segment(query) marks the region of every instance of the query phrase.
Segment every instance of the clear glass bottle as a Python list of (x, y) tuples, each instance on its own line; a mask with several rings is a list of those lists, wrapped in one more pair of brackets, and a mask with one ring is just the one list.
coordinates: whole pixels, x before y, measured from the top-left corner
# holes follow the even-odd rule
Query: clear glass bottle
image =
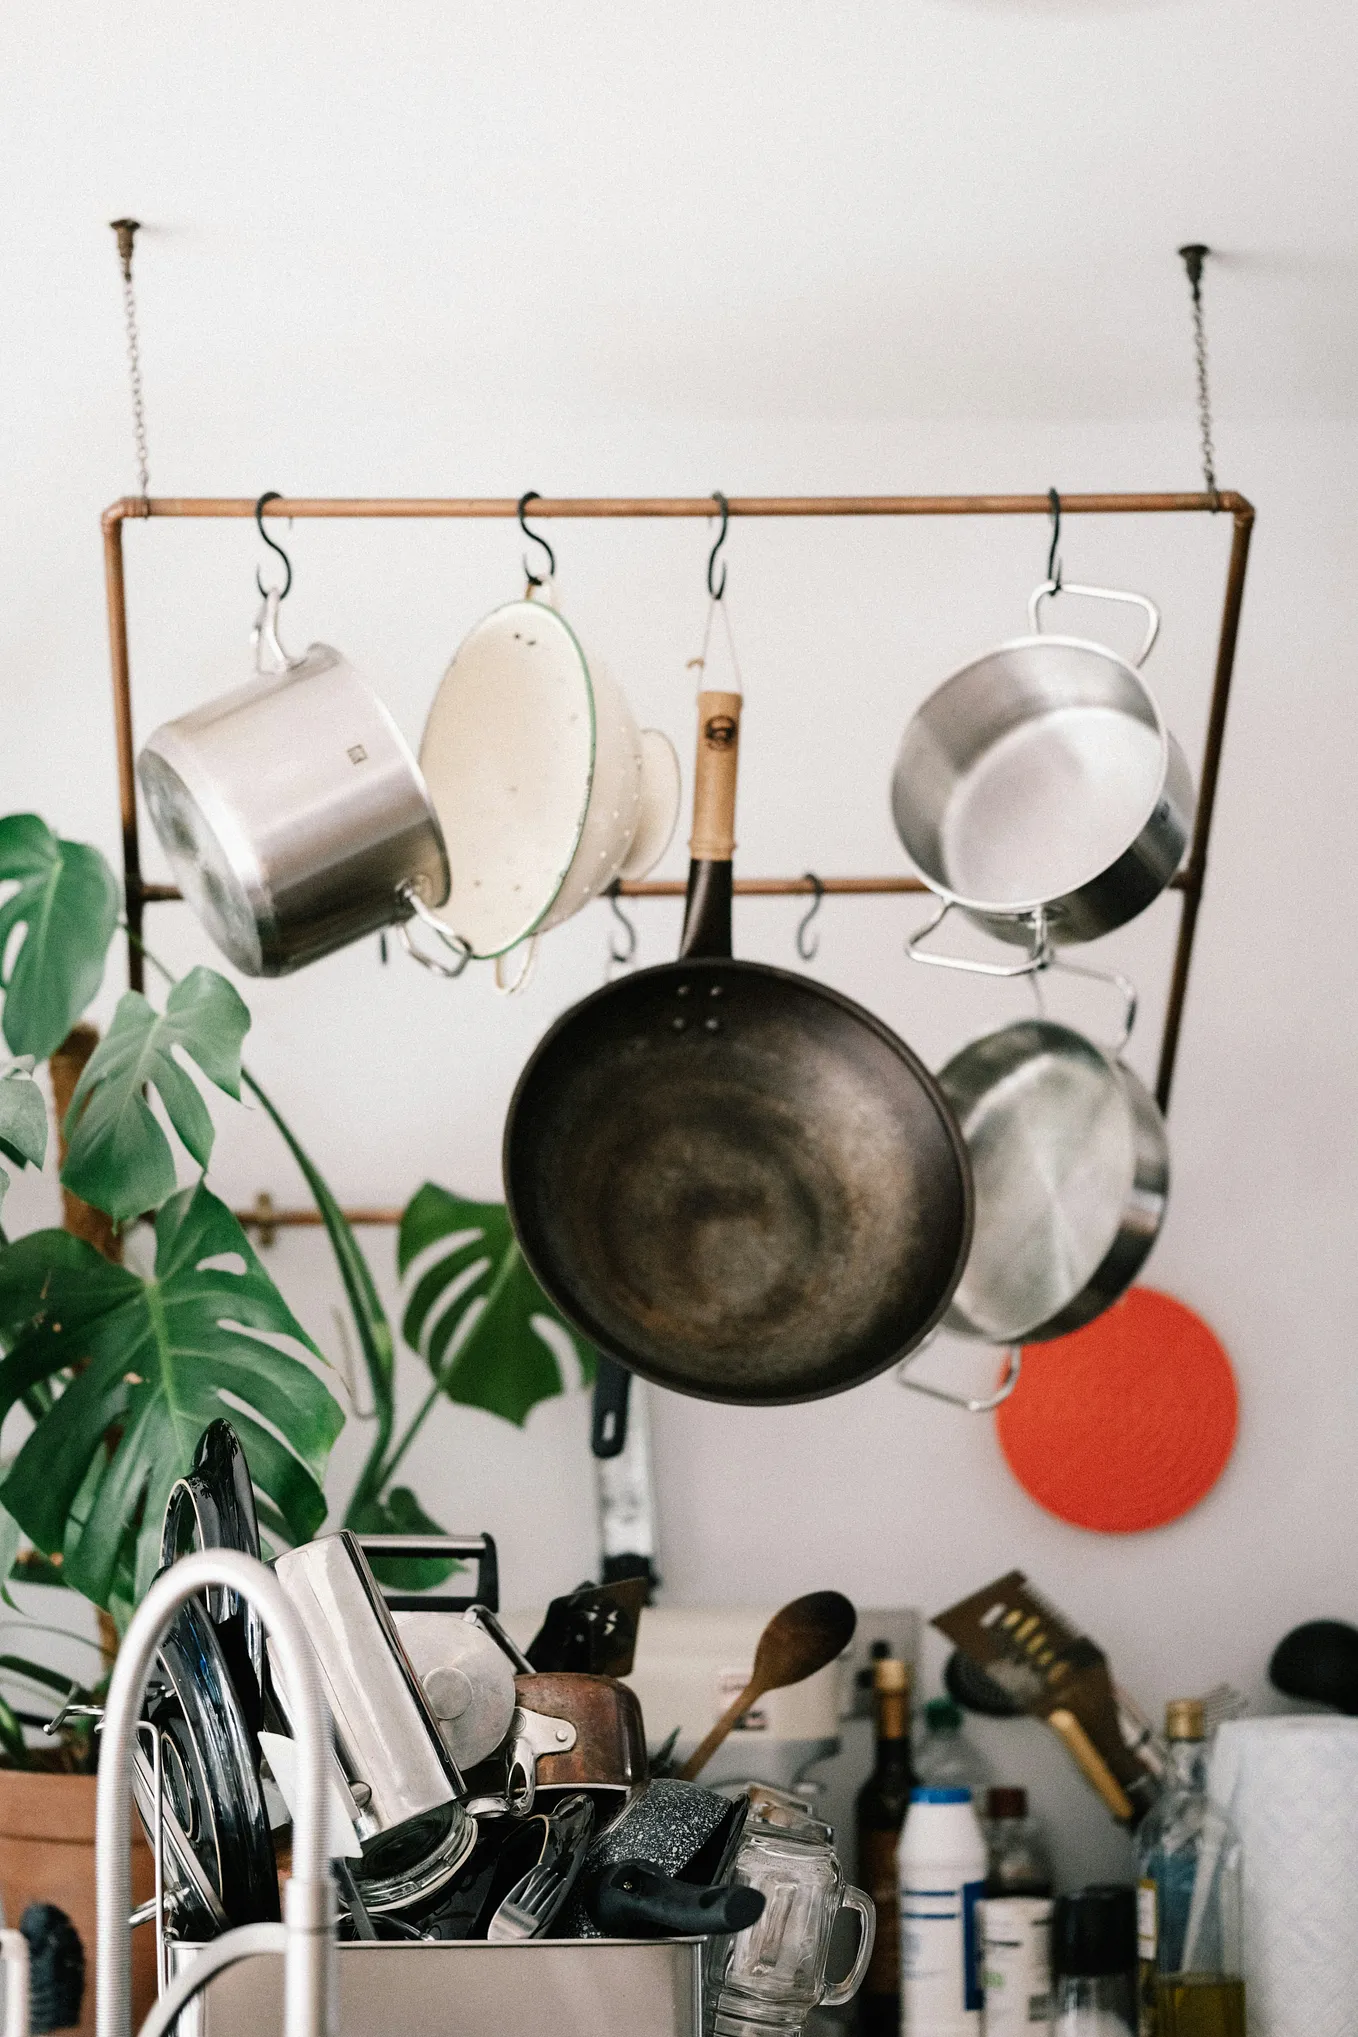
[(981, 1762), (966, 1740), (963, 1731), (963, 1713), (950, 1697), (940, 1697), (929, 1700), (924, 1709), (924, 1732), (915, 1754), (915, 1770), (920, 1783), (935, 1788), (967, 1788), (980, 1801), (989, 1779)]
[(1026, 1790), (1014, 1786), (993, 1787), (987, 1792), (984, 1826), (988, 1855), (986, 1898), (1050, 1896), (1052, 1889), (1051, 1869), (1044, 1845), (1034, 1820), (1029, 1816)]
[(1166, 1733), (1171, 1758), (1164, 1791), (1137, 1833), (1138, 1871), (1139, 2029), (1142, 2037), (1245, 2037), (1245, 2008), (1242, 1972), (1241, 1845), (1227, 1817), (1207, 1798), (1204, 1714), (1200, 1700), (1172, 1700), (1167, 1708)]

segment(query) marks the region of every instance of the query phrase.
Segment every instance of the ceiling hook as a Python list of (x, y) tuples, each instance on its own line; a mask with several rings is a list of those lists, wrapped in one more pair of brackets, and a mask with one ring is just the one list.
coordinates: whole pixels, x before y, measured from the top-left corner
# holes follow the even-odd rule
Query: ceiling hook
[(1062, 564), (1059, 553), (1062, 510), (1059, 493), (1054, 486), (1048, 489), (1048, 504), (1052, 527), (1046, 575), (1052, 594), (1058, 594), (1062, 588)]
[(638, 944), (638, 938), (635, 926), (622, 909), (620, 902), (620, 879), (614, 879), (606, 888), (605, 894), (609, 900), (612, 913), (622, 929), (625, 945), (620, 948), (610, 934), (609, 951), (610, 964), (620, 967), (627, 967), (634, 961)]
[(261, 494), (255, 505), (254, 515), (260, 537), (264, 543), (282, 559), (286, 572), (286, 580), (280, 589), (268, 589), (264, 586), (257, 567), (256, 574), (257, 589), (263, 598), (274, 592), (280, 601), (288, 595), (292, 582), (292, 567), (287, 553), (279, 543), (269, 536), (264, 527), (263, 514), (265, 506), (271, 502), (284, 499), (279, 491), (271, 490)]
[(729, 516), (729, 501), (721, 491), (713, 491), (713, 498), (721, 515), (721, 529), (710, 553), (707, 565), (707, 588), (712, 601), (719, 601), (724, 597), (727, 575), (726, 564), (723, 560), (720, 584), (715, 582), (714, 571), (718, 556), (726, 540)]
[(814, 896), (811, 905), (798, 924), (795, 937), (797, 953), (804, 962), (810, 963), (816, 958), (819, 948), (819, 936), (808, 936), (808, 930), (820, 911), (825, 893), (825, 887), (821, 879), (812, 871), (806, 871), (805, 877), (812, 887)]
[[(518, 523), (526, 538), (541, 547), (547, 557), (547, 582), (555, 577), (556, 561), (553, 549), (546, 539), (528, 526), (525, 515), (526, 507), (530, 502), (542, 499), (536, 490), (525, 491), (519, 500), (517, 508)], [(547, 583), (543, 579), (533, 573), (525, 556), (523, 563), (529, 589), (539, 588)]]

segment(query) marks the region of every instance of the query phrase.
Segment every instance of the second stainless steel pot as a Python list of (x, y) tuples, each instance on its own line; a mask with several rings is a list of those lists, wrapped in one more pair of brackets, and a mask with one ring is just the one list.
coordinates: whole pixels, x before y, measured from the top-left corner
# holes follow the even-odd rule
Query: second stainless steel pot
[[(1188, 765), (1139, 671), (1158, 634), (1159, 611), (1141, 595), (1049, 582), (1036, 590), (1028, 604), (1033, 635), (1002, 645), (951, 676), (918, 710), (903, 735), (893, 776), (892, 805), (897, 832), (923, 878), (948, 910), (956, 907), (993, 936), (1033, 948), (1093, 940), (1130, 920), (1166, 888), (1182, 860), (1192, 822), (1193, 788)], [(1040, 633), (1040, 603), (1057, 591), (1138, 605), (1148, 614), (1147, 634), (1133, 664), (1093, 641)], [(912, 945), (917, 960), (945, 960)]]

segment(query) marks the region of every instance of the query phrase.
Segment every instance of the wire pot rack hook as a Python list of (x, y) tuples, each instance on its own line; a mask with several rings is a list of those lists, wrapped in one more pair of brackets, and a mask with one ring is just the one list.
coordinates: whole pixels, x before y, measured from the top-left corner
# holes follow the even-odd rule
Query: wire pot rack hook
[(719, 553), (726, 542), (729, 518), (729, 501), (721, 491), (713, 491), (713, 498), (721, 517), (720, 531), (709, 555), (706, 578), (709, 595), (714, 602), (722, 600), (726, 588), (727, 572), (727, 563), (723, 560), (720, 582), (715, 580), (715, 569)]
[(1059, 594), (1062, 588), (1062, 563), (1059, 551), (1062, 511), (1059, 491), (1053, 486), (1048, 489), (1048, 501), (1051, 524), (1051, 536), (1048, 556), (1046, 577), (1053, 594)]
[(286, 577), (281, 588), (269, 589), (265, 587), (257, 567), (256, 574), (256, 584), (261, 597), (267, 598), (270, 593), (276, 593), (280, 602), (289, 593), (292, 582), (292, 569), (289, 557), (282, 545), (268, 535), (264, 525), (263, 512), (266, 505), (273, 501), (284, 499), (279, 491), (271, 490), (261, 494), (255, 505), (254, 515), (260, 538), (283, 561)]
[(796, 931), (795, 942), (798, 955), (802, 961), (810, 963), (816, 958), (819, 948), (819, 935), (810, 935), (809, 930), (821, 909), (826, 889), (821, 879), (811, 870), (803, 874), (812, 887), (813, 893), (812, 903), (799, 922)]
[(529, 589), (539, 588), (555, 577), (556, 561), (553, 549), (545, 537), (530, 528), (526, 520), (526, 507), (532, 501), (541, 499), (538, 491), (530, 490), (525, 492), (518, 501), (517, 512), (518, 522), (525, 536), (530, 542), (539, 546), (546, 555), (547, 564), (546, 579), (534, 574), (525, 555), (523, 563)]
[(635, 925), (623, 910), (620, 903), (620, 880), (615, 878), (606, 888), (606, 894), (614, 917), (622, 931), (624, 945), (619, 947), (616, 937), (610, 932), (609, 951), (610, 964), (619, 967), (629, 967), (637, 954), (638, 938)]

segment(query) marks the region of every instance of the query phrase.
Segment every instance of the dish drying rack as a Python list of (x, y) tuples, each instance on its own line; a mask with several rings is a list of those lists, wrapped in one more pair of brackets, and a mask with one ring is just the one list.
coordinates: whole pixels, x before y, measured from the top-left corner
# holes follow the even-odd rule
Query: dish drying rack
[[(1207, 493), (1116, 493), (1061, 496), (1061, 515), (1229, 515), (1232, 531), (1206, 730), (1197, 776), (1197, 797), (1188, 856), (1168, 888), (1180, 897), (1179, 925), (1160, 1041), (1155, 1096), (1162, 1114), (1168, 1110), (1202, 898), (1255, 511), (1249, 500), (1233, 490)], [(147, 882), (141, 874), (131, 679), (123, 548), (124, 524), (152, 519), (247, 519), (256, 516), (256, 503), (248, 498), (130, 496), (113, 503), (102, 515), (125, 889), (129, 987), (140, 990), (144, 985), (143, 929), (146, 906), (181, 898), (176, 886)], [(732, 497), (722, 505), (730, 518), (1049, 516), (1048, 495)], [(272, 498), (262, 504), (262, 514), (279, 518), (402, 520), (517, 519), (521, 503), (508, 498)], [(535, 519), (708, 519), (714, 514), (714, 497), (533, 498)], [(733, 889), (739, 896), (873, 896), (927, 893), (928, 887), (913, 875), (810, 876), (737, 877)], [(322, 1221), (316, 1208), (277, 1208), (263, 1195), (253, 1208), (235, 1212), (266, 1244), (277, 1227), (314, 1226)], [(615, 897), (683, 897), (681, 880), (619, 881)], [(344, 1211), (352, 1225), (396, 1225), (402, 1212), (395, 1207), (362, 1206)]]

